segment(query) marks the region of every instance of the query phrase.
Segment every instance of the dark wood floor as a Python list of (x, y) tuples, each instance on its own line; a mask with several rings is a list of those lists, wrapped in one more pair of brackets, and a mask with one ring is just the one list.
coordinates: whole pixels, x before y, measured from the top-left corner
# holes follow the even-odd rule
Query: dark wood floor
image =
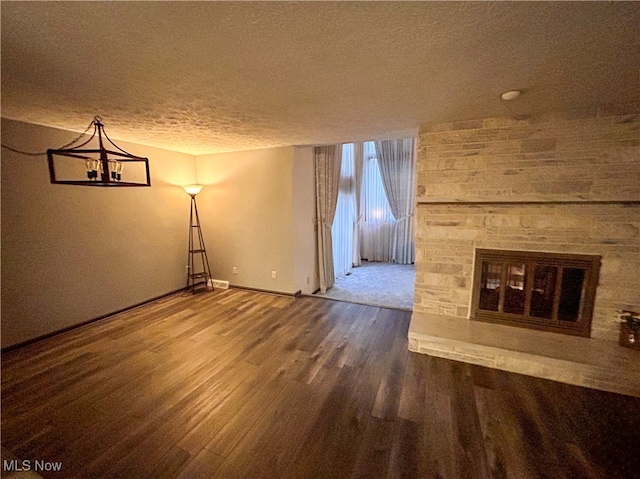
[(196, 296), (174, 296), (2, 356), (2, 445), (24, 460), (62, 461), (62, 472), (41, 475), (56, 478), (190, 478), (259, 479), (280, 478), (550, 478), (640, 478), (640, 400), (415, 354), (406, 350), (410, 313), (306, 297), (297, 299), (240, 290), (219, 290)]

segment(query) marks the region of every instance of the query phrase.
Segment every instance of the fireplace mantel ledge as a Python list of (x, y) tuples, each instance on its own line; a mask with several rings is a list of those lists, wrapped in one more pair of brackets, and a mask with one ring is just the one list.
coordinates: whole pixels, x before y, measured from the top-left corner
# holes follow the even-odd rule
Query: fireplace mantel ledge
[(410, 351), (557, 381), (570, 384), (640, 397), (640, 351), (624, 348), (614, 341), (578, 337), (468, 320), (461, 318), (413, 312), (408, 337)]

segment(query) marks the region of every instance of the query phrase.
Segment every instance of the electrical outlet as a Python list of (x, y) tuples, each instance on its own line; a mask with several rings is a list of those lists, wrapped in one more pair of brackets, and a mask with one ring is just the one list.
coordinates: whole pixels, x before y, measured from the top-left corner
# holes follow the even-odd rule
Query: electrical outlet
[(272, 272), (271, 270), (271, 277), (272, 279), (276, 279), (277, 277), (277, 273), (274, 269)]
[(307, 285), (311, 284), (310, 283), (310, 277), (307, 277), (306, 280)]
[(234, 274), (238, 274), (238, 269), (235, 265), (232, 269), (232, 273)]

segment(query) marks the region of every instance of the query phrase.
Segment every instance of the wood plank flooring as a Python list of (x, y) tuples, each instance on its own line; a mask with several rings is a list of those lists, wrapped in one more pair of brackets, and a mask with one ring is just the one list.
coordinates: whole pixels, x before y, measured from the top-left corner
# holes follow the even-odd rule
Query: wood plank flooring
[(407, 331), (411, 313), (307, 297), (295, 298), (232, 289), (192, 296), (177, 295), (2, 355), (2, 445), (21, 459), (62, 462), (62, 472), (39, 472), (50, 478), (310, 479), (353, 478), (513, 479), (640, 478), (640, 399), (592, 390), (412, 353), (407, 351)]

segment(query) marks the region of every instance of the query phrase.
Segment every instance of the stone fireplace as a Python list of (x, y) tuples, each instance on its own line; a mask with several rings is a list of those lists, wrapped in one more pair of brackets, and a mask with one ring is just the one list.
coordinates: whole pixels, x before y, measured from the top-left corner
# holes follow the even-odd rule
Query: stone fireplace
[[(640, 298), (640, 105), (629, 105), (522, 118), (494, 118), (446, 124), (422, 125), (419, 136), (416, 223), (416, 276), (414, 310), (409, 334), (410, 350), (562, 381), (640, 396), (640, 353), (618, 346), (619, 327), (617, 310), (639, 310)], [(470, 320), (474, 309), (473, 287), (476, 252), (484, 250), (503, 250), (599, 258), (599, 271), (588, 334), (578, 337)]]

